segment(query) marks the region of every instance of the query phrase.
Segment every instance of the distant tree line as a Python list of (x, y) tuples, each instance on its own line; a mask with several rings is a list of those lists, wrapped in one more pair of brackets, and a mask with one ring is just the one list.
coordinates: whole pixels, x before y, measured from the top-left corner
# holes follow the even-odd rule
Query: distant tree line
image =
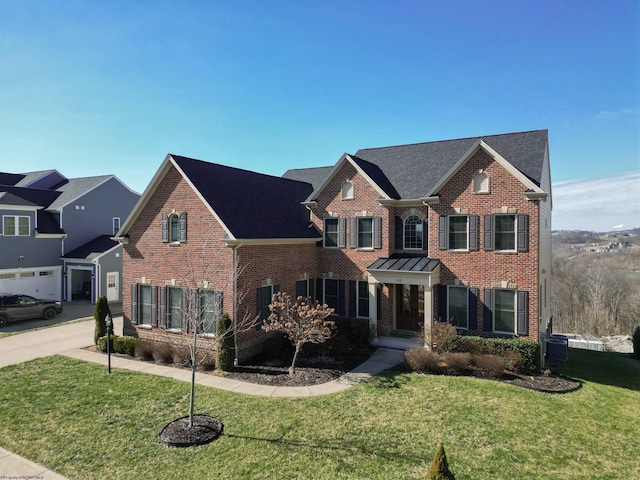
[(554, 331), (568, 333), (588, 333), (600, 336), (605, 335), (631, 335), (640, 322), (640, 247), (633, 247), (619, 250), (609, 253), (581, 252), (576, 254), (569, 246), (556, 241), (553, 248), (552, 269), (552, 307)]

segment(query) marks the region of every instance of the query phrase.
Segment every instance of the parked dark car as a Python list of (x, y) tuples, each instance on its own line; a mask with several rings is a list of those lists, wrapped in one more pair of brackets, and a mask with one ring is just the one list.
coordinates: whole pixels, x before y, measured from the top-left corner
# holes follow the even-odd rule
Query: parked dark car
[(0, 296), (0, 327), (4, 326), (5, 324), (19, 320), (39, 318), (51, 319), (57, 314), (62, 313), (62, 307), (60, 302), (51, 300), (42, 300), (26, 295), (18, 294), (2, 293)]

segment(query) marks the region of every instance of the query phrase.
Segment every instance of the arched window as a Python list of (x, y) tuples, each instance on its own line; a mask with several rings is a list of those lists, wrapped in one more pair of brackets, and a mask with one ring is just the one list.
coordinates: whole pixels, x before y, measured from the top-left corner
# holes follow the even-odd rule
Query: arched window
[(489, 193), (489, 178), (486, 174), (482, 173), (478, 173), (474, 178), (473, 187), (475, 193)]
[(177, 214), (172, 214), (169, 219), (169, 230), (170, 234), (169, 239), (170, 242), (180, 242), (180, 223), (179, 218)]
[(354, 197), (354, 190), (353, 183), (350, 181), (345, 181), (342, 186), (342, 199), (353, 199)]
[(413, 215), (407, 218), (404, 223), (404, 249), (423, 249), (423, 222), (420, 217)]

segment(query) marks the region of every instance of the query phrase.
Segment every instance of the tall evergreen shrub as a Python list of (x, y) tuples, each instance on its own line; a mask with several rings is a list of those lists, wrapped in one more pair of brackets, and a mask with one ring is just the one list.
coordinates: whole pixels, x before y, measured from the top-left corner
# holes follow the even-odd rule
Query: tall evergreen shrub
[[(97, 346), (99, 338), (107, 334), (106, 319), (107, 314), (111, 314), (106, 296), (99, 297), (94, 310), (95, 329), (94, 332), (94, 342)], [(113, 335), (113, 323), (110, 330), (110, 334)]]
[(455, 476), (449, 469), (448, 463), (442, 442), (440, 442), (439, 446), (429, 469), (427, 478), (430, 480), (455, 480)]
[(638, 358), (640, 359), (640, 326), (637, 326), (633, 334), (632, 339), (634, 355)]
[(235, 355), (235, 346), (231, 320), (228, 314), (224, 313), (218, 322), (217, 329), (217, 337), (220, 339), (216, 347), (216, 370), (229, 371), (233, 370)]

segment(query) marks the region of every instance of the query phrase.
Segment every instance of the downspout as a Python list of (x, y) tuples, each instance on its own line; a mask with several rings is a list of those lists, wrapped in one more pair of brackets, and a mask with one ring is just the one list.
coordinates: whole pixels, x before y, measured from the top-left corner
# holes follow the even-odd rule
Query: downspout
[(241, 242), (232, 248), (234, 253), (233, 258), (233, 291), (234, 313), (233, 321), (234, 333), (234, 366), (238, 367), (239, 363), (238, 343), (237, 334), (237, 329), (238, 303), (237, 295), (238, 281), (238, 249), (244, 244)]

